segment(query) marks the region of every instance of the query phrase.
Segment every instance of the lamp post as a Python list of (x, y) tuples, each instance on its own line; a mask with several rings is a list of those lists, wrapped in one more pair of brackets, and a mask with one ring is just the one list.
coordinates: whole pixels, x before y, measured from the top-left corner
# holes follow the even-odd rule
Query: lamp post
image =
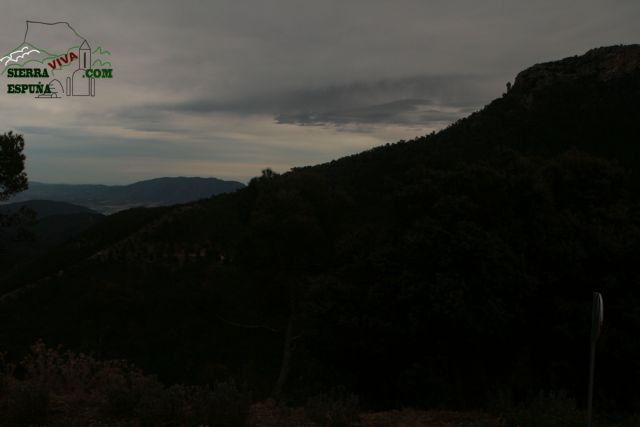
[(597, 292), (593, 293), (592, 317), (591, 346), (589, 376), (588, 403), (587, 401), (587, 427), (592, 427), (592, 415), (593, 393), (594, 382), (595, 356), (596, 344), (601, 332), (603, 321), (603, 302), (602, 295)]

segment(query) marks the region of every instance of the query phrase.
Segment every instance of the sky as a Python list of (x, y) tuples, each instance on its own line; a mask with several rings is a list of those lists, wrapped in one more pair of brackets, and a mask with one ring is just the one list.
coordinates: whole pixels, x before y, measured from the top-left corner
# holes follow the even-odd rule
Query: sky
[[(96, 97), (65, 97), (61, 99), (36, 99), (32, 96), (7, 94), (7, 75), (0, 76), (0, 132), (13, 131), (25, 135), (26, 172), (32, 182), (124, 184), (164, 176), (209, 176), (246, 182), (266, 167), (282, 173), (293, 167), (322, 163), (380, 145), (421, 136), (440, 129), (500, 96), (518, 72), (534, 64), (581, 54), (594, 47), (640, 43), (640, 3), (636, 0), (503, 0), (416, 0), (328, 0), (318, 1), (252, 0), (236, 1), (172, 0), (108, 0), (2, 0), (0, 18), (0, 54), (8, 53), (23, 42), (27, 20), (47, 22), (67, 21), (94, 49), (99, 46), (111, 52), (113, 78), (96, 80)], [(30, 36), (48, 43), (47, 29), (30, 27)]]

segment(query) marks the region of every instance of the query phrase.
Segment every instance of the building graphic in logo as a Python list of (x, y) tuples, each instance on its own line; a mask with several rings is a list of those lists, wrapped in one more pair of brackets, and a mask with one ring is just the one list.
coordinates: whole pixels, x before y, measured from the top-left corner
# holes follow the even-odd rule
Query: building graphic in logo
[(88, 40), (82, 36), (67, 22), (48, 23), (33, 21), (26, 21), (26, 29), (23, 42), (0, 58), (0, 75), (8, 79), (6, 92), (10, 94), (29, 94), (39, 98), (60, 98), (72, 96), (91, 97), (96, 96), (96, 81), (113, 78), (113, 70), (111, 60), (111, 52), (98, 45), (93, 51)]

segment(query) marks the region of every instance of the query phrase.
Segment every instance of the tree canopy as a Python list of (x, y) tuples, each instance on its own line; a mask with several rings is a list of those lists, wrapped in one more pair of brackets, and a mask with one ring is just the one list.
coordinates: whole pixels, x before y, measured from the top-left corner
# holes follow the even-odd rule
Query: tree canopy
[(26, 172), (24, 171), (25, 161), (25, 155), (23, 154), (24, 146), (24, 137), (20, 134), (15, 134), (11, 131), (0, 135), (0, 201), (6, 200), (15, 194), (28, 189), (28, 182)]

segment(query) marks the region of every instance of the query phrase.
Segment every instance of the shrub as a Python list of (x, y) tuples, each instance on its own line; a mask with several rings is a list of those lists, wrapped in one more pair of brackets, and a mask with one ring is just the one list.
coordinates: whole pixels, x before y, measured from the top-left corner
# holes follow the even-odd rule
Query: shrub
[(5, 359), (5, 354), (0, 352), (0, 396), (8, 388), (9, 388), (13, 381), (13, 374), (15, 369), (15, 365), (8, 363)]
[(219, 383), (212, 388), (176, 385), (167, 388), (157, 380), (124, 361), (98, 361), (89, 356), (47, 348), (43, 343), (32, 346), (32, 353), (24, 359), (25, 377), (20, 380), (13, 375), (13, 366), (5, 363), (0, 353), (0, 426), (21, 426), (45, 424), (65, 426), (88, 425), (100, 419), (109, 425), (172, 426), (243, 427), (248, 417), (250, 404), (250, 395), (238, 389), (233, 382)]
[(252, 406), (250, 416), (248, 420), (248, 425), (258, 427), (301, 427), (310, 426), (305, 413), (304, 408), (292, 408), (287, 406), (281, 401), (277, 401), (273, 399), (269, 399)]
[(310, 398), (305, 407), (305, 411), (308, 418), (314, 422), (332, 427), (347, 427), (359, 421), (359, 402), (358, 397), (348, 392), (343, 388), (339, 388), (329, 393)]
[(184, 425), (185, 415), (185, 397), (182, 386), (174, 386), (167, 388), (162, 387), (158, 382), (153, 383), (148, 383), (146, 387), (140, 391), (140, 397), (135, 410), (136, 417), (139, 421), (141, 427), (146, 427)]
[(517, 406), (506, 414), (505, 418), (507, 427), (582, 427), (586, 419), (585, 414), (577, 409), (573, 399), (568, 398), (566, 394), (562, 392), (556, 393), (551, 392), (547, 394), (543, 393), (539, 394), (538, 397), (526, 403)]
[(209, 425), (213, 427), (239, 427), (244, 426), (248, 417), (251, 401), (249, 393), (241, 391), (232, 381), (216, 383), (212, 389), (206, 389), (195, 387), (189, 388), (188, 399), (192, 408), (192, 418), (200, 423)]
[(6, 403), (6, 408), (2, 408), (5, 415), (3, 424), (14, 426), (27, 426), (44, 424), (47, 420), (49, 401), (49, 392), (42, 385), (29, 382), (18, 382), (10, 391)]

